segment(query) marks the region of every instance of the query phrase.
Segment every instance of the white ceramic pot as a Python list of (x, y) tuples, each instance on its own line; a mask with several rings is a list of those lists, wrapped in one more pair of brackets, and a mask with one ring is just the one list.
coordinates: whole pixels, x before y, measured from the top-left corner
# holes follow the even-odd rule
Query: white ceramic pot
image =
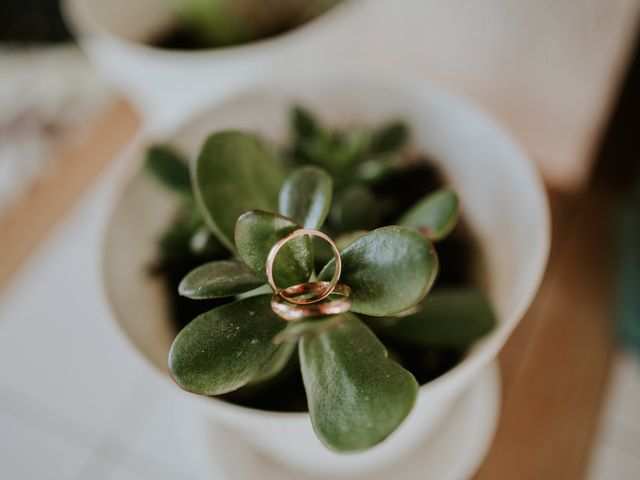
[[(357, 79), (320, 79), (268, 86), (245, 93), (213, 109), (206, 110), (163, 138), (194, 157), (208, 133), (225, 128), (241, 128), (255, 131), (274, 143), (282, 143), (287, 135), (287, 112), (292, 102), (301, 102), (325, 120), (337, 126), (355, 123), (373, 126), (392, 118), (404, 118), (412, 127), (414, 146), (435, 161), (460, 197), (464, 216), (481, 246), (485, 268), (483, 279), (500, 321), (494, 331), (473, 347), (460, 364), (439, 378), (421, 387), (415, 408), (399, 429), (380, 445), (363, 453), (343, 455), (328, 451), (314, 435), (308, 414), (264, 412), (237, 406), (218, 400), (184, 393), (184, 398), (198, 408), (205, 418), (234, 432), (254, 447), (286, 465), (309, 472), (352, 474), (375, 470), (409, 452), (435, 430), (454, 402), (496, 355), (530, 304), (543, 274), (549, 247), (549, 219), (545, 192), (537, 173), (521, 150), (504, 131), (482, 113), (462, 100), (426, 86)], [(161, 285), (154, 283), (145, 273), (145, 267), (154, 257), (154, 238), (170, 216), (174, 207), (172, 198), (142, 171), (129, 178), (110, 219), (104, 246), (104, 275), (108, 296), (117, 321), (133, 344), (167, 379), (172, 388), (176, 389), (167, 375), (167, 353), (175, 333), (171, 326)], [(139, 166), (143, 153), (139, 148), (129, 160)]]
[(166, 6), (167, 0), (64, 0), (65, 17), (83, 49), (101, 73), (131, 101), (140, 112), (147, 124), (164, 124), (180, 122), (195, 109), (208, 104), (273, 72), (285, 75), (288, 70), (300, 65), (304, 60), (316, 62), (323, 44), (332, 41), (334, 30), (342, 25), (345, 16), (360, 0), (351, 0), (338, 5), (316, 18), (290, 31), (271, 38), (237, 46), (196, 50), (171, 50), (154, 47), (148, 43), (175, 23), (175, 16)]

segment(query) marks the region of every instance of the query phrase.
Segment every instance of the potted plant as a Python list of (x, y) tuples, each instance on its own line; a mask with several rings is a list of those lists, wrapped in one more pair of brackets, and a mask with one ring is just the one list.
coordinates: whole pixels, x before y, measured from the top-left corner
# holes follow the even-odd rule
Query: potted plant
[[(456, 99), (424, 87), (323, 79), (273, 87), (244, 95), (191, 121), (164, 142), (191, 158), (195, 195), (190, 192), (190, 177), (171, 149), (151, 149), (150, 166), (180, 193), (173, 197), (146, 172), (136, 173), (114, 214), (105, 243), (105, 275), (112, 304), (127, 335), (164, 372), (169, 355), (171, 376), (186, 390), (207, 394), (224, 394), (223, 399), (184, 395), (201, 406), (205, 417), (229, 428), (251, 445), (294, 467), (328, 473), (352, 473), (375, 469), (405, 454), (436, 427), (450, 409), (453, 401), (496, 354), (530, 301), (542, 273), (548, 246), (547, 211), (541, 184), (516, 147), (485, 117)], [(185, 244), (193, 264), (181, 261), (187, 277), (175, 276), (183, 295), (207, 300), (189, 300), (190, 310), (183, 316), (168, 313), (177, 297), (168, 295), (165, 282), (150, 279), (147, 266), (157, 260), (154, 244), (162, 230), (166, 251), (178, 254)], [(346, 289), (306, 306), (278, 298), (268, 283), (277, 291), (310, 282), (331, 282), (333, 278)], [(314, 232), (322, 228), (338, 252), (311, 244), (302, 226)], [(294, 103), (308, 105), (313, 117), (298, 109), (293, 116), (296, 135), (288, 142), (287, 108)], [(432, 243), (440, 256), (441, 285), (431, 290), (437, 265)], [(452, 231), (459, 207), (467, 230)], [(447, 280), (447, 266), (456, 269), (455, 259), (463, 267)], [(145, 221), (139, 217), (143, 205), (154, 210)], [(317, 278), (312, 276), (311, 248), (315, 251)], [(178, 334), (175, 318), (185, 323), (197, 317)], [(324, 283), (302, 293), (323, 294)], [(172, 271), (171, 260), (163, 265), (165, 281)], [(306, 308), (320, 314), (341, 312), (316, 319)], [(310, 317), (301, 321), (286, 316), (292, 313)], [(367, 202), (366, 189), (374, 192), (375, 201)], [(342, 271), (335, 276), (337, 259), (342, 260)], [(138, 252), (135, 261), (121, 250)], [(411, 193), (410, 179), (421, 189)], [(388, 119), (402, 120), (381, 127)], [(435, 169), (425, 167), (425, 157)]]
[(67, 0), (64, 4), (67, 21), (78, 42), (100, 72), (132, 102), (149, 123), (173, 122), (192, 113), (194, 108), (221, 98), (226, 94), (272, 71), (281, 71), (288, 66), (317, 53), (317, 48), (332, 37), (331, 31), (339, 24), (345, 10), (351, 10), (350, 2), (338, 5), (339, 0), (291, 0), (272, 2), (217, 0), (139, 0), (135, 1)]

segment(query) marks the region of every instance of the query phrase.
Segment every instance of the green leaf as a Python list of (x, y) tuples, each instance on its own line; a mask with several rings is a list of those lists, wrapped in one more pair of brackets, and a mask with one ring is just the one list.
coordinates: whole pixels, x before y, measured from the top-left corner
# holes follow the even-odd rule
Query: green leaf
[(335, 243), (339, 251), (342, 251), (354, 242), (360, 238), (368, 234), (369, 232), (365, 230), (358, 230), (343, 234), (336, 239)]
[(159, 182), (174, 191), (183, 195), (192, 196), (191, 180), (187, 161), (182, 156), (169, 146), (165, 145), (153, 145), (147, 149), (145, 162), (145, 166)]
[(342, 452), (354, 452), (364, 450), (381, 442), (401, 424), (413, 407), (417, 396), (418, 385), (413, 375), (389, 358), (383, 345), (367, 327), (356, 317), (345, 313), (350, 319), (341, 325), (317, 336), (306, 337), (299, 344), (301, 367), (313, 427), (320, 440), (329, 448)]
[(449, 234), (456, 225), (459, 217), (459, 201), (457, 196), (450, 188), (441, 188), (422, 199), (407, 212), (402, 216), (398, 223), (403, 226), (417, 229), (423, 232), (433, 241), (441, 240)]
[(294, 133), (299, 141), (303, 141), (314, 137), (322, 128), (318, 122), (310, 112), (304, 108), (296, 104), (291, 110), (290, 117), (290, 122)]
[(399, 121), (393, 121), (384, 126), (374, 133), (369, 150), (374, 154), (383, 153), (399, 149), (405, 145), (409, 138), (409, 129), (406, 123)]
[(288, 362), (295, 348), (295, 343), (284, 343), (277, 348), (276, 352), (269, 361), (265, 364), (257, 375), (251, 380), (251, 384), (253, 384), (265, 381), (274, 377), (284, 369)]
[(169, 370), (176, 383), (182, 388), (191, 392), (206, 395), (218, 395), (235, 390), (252, 381), (272, 359), (280, 347), (273, 344), (271, 339), (286, 327), (286, 322), (272, 311), (270, 305), (271, 295), (261, 295), (248, 298), (213, 309), (199, 316), (187, 325), (178, 335), (172, 344), (169, 356)]
[(334, 134), (335, 142), (336, 156), (339, 160), (338, 165), (341, 171), (346, 171), (360, 161), (368, 148), (371, 140), (371, 136), (368, 130), (357, 127), (353, 127), (345, 130), (338, 134)]
[(189, 246), (190, 250), (193, 254), (201, 257), (216, 258), (222, 258), (228, 251), (206, 225), (202, 224), (191, 236), (189, 240)]
[(381, 215), (380, 204), (369, 188), (363, 185), (349, 185), (338, 193), (331, 207), (330, 214), (331, 225), (336, 229), (340, 231), (369, 230), (379, 225)]
[(332, 315), (325, 318), (306, 321), (295, 321), (289, 322), (287, 328), (274, 337), (273, 341), (277, 344), (285, 342), (296, 342), (305, 336), (316, 335), (334, 328), (348, 320), (349, 317), (344, 315)]
[(192, 299), (201, 299), (220, 298), (237, 295), (254, 289), (264, 284), (262, 280), (258, 278), (242, 263), (238, 261), (214, 261), (202, 265), (189, 272), (179, 284), (179, 294)]
[(157, 241), (160, 252), (162, 262), (169, 261), (170, 263), (181, 264), (193, 257), (193, 254), (190, 247), (191, 238), (203, 224), (202, 218), (197, 209), (184, 205), (178, 209), (177, 213), (165, 230), (162, 232)]
[[(301, 227), (292, 220), (283, 216), (263, 211), (251, 211), (245, 213), (238, 219), (235, 234), (236, 247), (240, 258), (251, 271), (265, 282), (267, 278), (265, 266), (268, 254), (275, 243), (285, 236)], [(307, 236), (291, 239), (279, 252), (274, 263), (273, 272), (275, 282), (278, 287), (284, 288), (307, 281), (313, 270), (313, 257), (311, 247), (311, 241)]]
[(406, 163), (404, 157), (398, 153), (388, 153), (366, 160), (358, 165), (354, 173), (354, 178), (360, 181), (370, 184), (375, 184), (384, 180), (397, 173)]
[(335, 179), (346, 174), (360, 161), (368, 145), (369, 135), (364, 129), (354, 128), (340, 132), (331, 132), (324, 130), (320, 130), (312, 137), (298, 143), (293, 150), (294, 161), (300, 162), (300, 160), (317, 165), (327, 170)]
[(166, 0), (183, 23), (187, 26), (190, 35), (196, 38), (203, 47), (217, 47), (239, 43), (251, 40), (255, 34), (249, 22), (233, 8), (233, 2), (216, 0)]
[(328, 213), (331, 202), (332, 192), (332, 180), (328, 173), (320, 168), (312, 166), (305, 166), (297, 169), (291, 173), (285, 181), (280, 191), (279, 200), (279, 210), (281, 214), (294, 220), (306, 228), (319, 229), (322, 225)]
[(379, 328), (378, 332), (386, 338), (391, 338), (412, 344), (428, 346), (464, 346), (468, 345), (485, 335), (493, 329), (496, 323), (494, 312), (486, 297), (481, 293), (471, 288), (443, 288), (432, 291), (422, 303), (417, 313), (404, 317), (400, 317), (388, 326)]
[(255, 136), (237, 131), (226, 131), (211, 135), (207, 139), (199, 155), (195, 169), (195, 194), (206, 221), (226, 247), (233, 250), (234, 246), (233, 240), (235, 224), (239, 216), (245, 212), (256, 209), (276, 212), (278, 205), (278, 194), (285, 176), (284, 169), (279, 159), (272, 155)]
[[(437, 258), (431, 242), (415, 230), (396, 226), (390, 226), (375, 230), (355, 241), (342, 252), (343, 271), (340, 281), (352, 288), (352, 311), (373, 316), (388, 316), (404, 311), (421, 301), (431, 288), (437, 272)], [(325, 281), (330, 278), (334, 270), (334, 259), (325, 266), (318, 278)]]

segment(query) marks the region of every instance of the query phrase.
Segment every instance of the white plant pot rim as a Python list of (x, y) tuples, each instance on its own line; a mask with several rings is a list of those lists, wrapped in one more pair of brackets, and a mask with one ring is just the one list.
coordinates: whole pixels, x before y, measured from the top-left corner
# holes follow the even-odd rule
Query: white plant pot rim
[(192, 59), (205, 58), (211, 60), (212, 55), (221, 59), (246, 54), (259, 54), (279, 49), (284, 45), (291, 44), (308, 36), (312, 36), (320, 33), (344, 13), (353, 9), (354, 5), (364, 0), (344, 0), (317, 16), (299, 25), (278, 34), (248, 42), (219, 47), (215, 47), (196, 49), (171, 49), (158, 47), (148, 43), (128, 39), (114, 32), (94, 15), (86, 4), (86, 0), (65, 0), (63, 4), (64, 16), (71, 31), (78, 37), (86, 35), (95, 35), (105, 38), (122, 47), (144, 55), (177, 59)]

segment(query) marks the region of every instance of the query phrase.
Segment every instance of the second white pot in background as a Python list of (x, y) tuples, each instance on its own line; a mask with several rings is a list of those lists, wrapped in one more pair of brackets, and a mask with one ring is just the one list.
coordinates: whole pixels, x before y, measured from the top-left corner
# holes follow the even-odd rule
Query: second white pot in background
[(361, 0), (350, 0), (340, 3), (309, 22), (274, 37), (236, 46), (195, 50), (172, 50), (155, 47), (148, 42), (168, 30), (176, 21), (174, 14), (166, 7), (167, 0), (65, 0), (64, 9), (68, 23), (82, 47), (96, 67), (141, 113), (146, 124), (150, 126), (176, 124), (204, 105), (220, 99), (232, 92), (270, 75), (278, 74), (284, 76), (289, 69), (293, 70), (302, 63), (315, 64), (316, 60), (311, 59), (342, 25), (345, 15)]

